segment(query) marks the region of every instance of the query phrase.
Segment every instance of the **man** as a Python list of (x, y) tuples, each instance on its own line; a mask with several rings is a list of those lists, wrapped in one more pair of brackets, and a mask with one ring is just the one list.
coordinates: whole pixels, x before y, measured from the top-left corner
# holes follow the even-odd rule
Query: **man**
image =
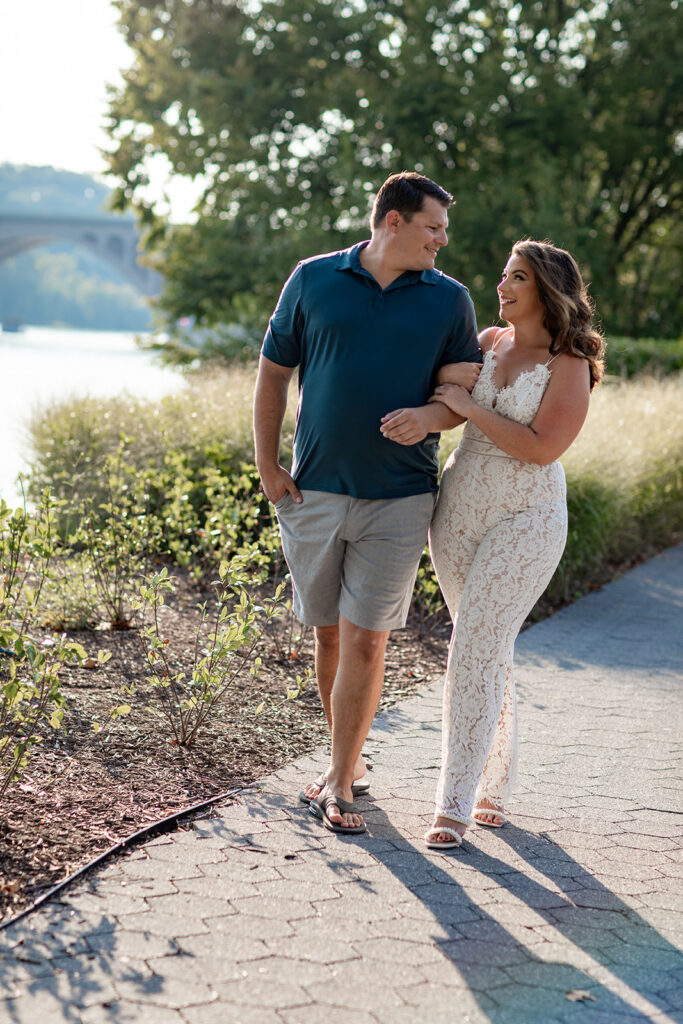
[[(380, 189), (372, 211), (370, 241), (301, 262), (286, 283), (264, 339), (255, 394), (254, 421), (256, 460), (265, 494), (275, 506), (294, 590), (294, 608), (298, 617), (315, 628), (315, 673), (332, 740), (329, 770), (300, 795), (328, 828), (345, 834), (365, 831), (365, 823), (351, 799), (368, 788), (361, 751), (380, 698), (384, 669), (384, 652), (390, 630), (405, 625), (420, 555), (424, 548), (437, 490), (438, 432), (463, 421), (437, 402), (424, 407), (434, 388), (437, 368), (450, 362), (480, 362), (474, 308), (465, 287), (434, 269), (437, 253), (447, 242), (449, 194), (429, 179), (411, 171), (392, 175)], [(299, 366), (299, 402), (292, 474), (279, 464), (279, 443), (290, 377)]]

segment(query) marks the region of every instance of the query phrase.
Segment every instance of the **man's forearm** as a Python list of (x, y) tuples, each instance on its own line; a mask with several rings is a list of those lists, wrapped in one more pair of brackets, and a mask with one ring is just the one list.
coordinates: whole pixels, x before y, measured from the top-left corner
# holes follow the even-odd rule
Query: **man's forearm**
[(274, 377), (266, 373), (260, 372), (257, 381), (254, 397), (254, 439), (256, 464), (260, 474), (278, 465), (281, 430), (287, 405), (288, 381), (283, 378)]

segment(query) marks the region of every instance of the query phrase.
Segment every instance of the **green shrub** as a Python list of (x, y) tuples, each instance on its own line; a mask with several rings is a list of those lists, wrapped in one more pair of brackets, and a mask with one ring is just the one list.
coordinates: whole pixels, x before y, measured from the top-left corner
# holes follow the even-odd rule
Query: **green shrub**
[[(190, 566), (209, 558), (229, 556), (242, 543), (274, 529), (269, 505), (261, 493), (253, 465), (251, 414), (254, 368), (191, 377), (185, 390), (154, 403), (132, 398), (97, 399), (87, 398), (53, 403), (31, 419), (29, 429), (31, 474), (28, 492), (34, 497), (43, 487), (65, 502), (61, 523), (61, 536), (73, 535), (83, 516), (78, 510), (87, 504), (94, 511), (111, 500), (105, 469), (106, 460), (114, 456), (125, 437), (125, 461), (146, 493), (149, 513), (158, 519), (166, 550), (180, 565)], [(295, 399), (285, 426), (284, 459), (289, 458)]]
[(648, 374), (659, 377), (683, 371), (683, 338), (676, 340), (669, 340), (653, 338), (642, 338), (638, 339), (611, 336), (607, 339), (606, 362), (606, 373), (624, 379), (628, 379), (641, 374)]
[[(35, 497), (45, 488), (72, 503), (89, 495), (98, 498), (98, 473), (107, 455), (115, 453), (123, 436), (127, 439), (127, 459), (139, 469), (153, 469), (162, 474), (169, 467), (168, 460), (182, 456), (184, 471), (190, 478), (210, 465), (226, 476), (238, 470), (242, 462), (254, 462), (251, 414), (255, 370), (254, 366), (208, 375), (192, 375), (181, 392), (153, 401), (123, 396), (114, 398), (82, 398), (53, 402), (31, 418), (28, 429), (31, 495)], [(294, 418), (294, 399), (285, 426), (284, 450), (289, 448)]]

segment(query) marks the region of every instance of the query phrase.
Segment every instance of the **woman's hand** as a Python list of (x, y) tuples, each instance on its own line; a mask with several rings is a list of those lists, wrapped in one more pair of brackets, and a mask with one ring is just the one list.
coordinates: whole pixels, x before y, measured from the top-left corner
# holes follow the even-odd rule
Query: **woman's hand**
[(451, 384), (458, 385), (465, 388), (466, 390), (471, 391), (477, 382), (481, 369), (481, 363), (464, 362), (459, 363), (447, 364), (439, 369), (437, 375), (437, 382), (440, 384)]
[(439, 402), (447, 406), (451, 411), (464, 418), (468, 418), (469, 412), (476, 404), (472, 399), (467, 389), (463, 386), (447, 383), (442, 383), (437, 385), (434, 395), (430, 397), (429, 402)]

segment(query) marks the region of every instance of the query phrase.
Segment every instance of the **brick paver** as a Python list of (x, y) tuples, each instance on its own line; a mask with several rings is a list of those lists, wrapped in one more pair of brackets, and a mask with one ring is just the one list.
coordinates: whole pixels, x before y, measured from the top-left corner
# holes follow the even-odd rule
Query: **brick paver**
[(471, 829), (460, 852), (426, 851), (420, 837), (429, 824), (439, 758), (440, 692), (439, 682), (377, 719), (365, 748), (372, 759), (372, 797), (364, 802), (369, 833), (357, 839), (328, 834), (297, 802), (298, 790), (324, 762), (323, 754), (308, 756), (243, 792), (235, 802), (187, 830), (156, 839), (76, 884), (71, 891), (0, 935), (0, 1020), (21, 1024), (132, 1022), (143, 1024), (399, 1024), (418, 1020), (502, 1024), (611, 1024), (683, 1022), (680, 799), (681, 683), (683, 676), (683, 544), (525, 632), (517, 644), (521, 742), (521, 785), (504, 830)]

